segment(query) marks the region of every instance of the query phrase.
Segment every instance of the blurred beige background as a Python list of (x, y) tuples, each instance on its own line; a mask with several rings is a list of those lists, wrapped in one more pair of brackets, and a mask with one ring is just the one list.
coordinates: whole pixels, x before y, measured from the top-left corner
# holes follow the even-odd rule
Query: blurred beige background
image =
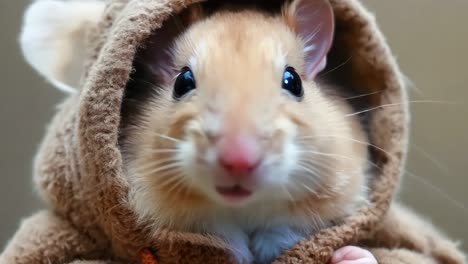
[[(384, 1), (368, 0), (364, 2), (377, 14), (377, 18), (393, 49), (405, 73), (415, 84), (413, 100), (436, 100), (453, 102), (457, 105), (444, 104), (416, 103), (412, 104), (413, 116), (413, 125), (410, 158), (401, 194), (402, 199), (407, 203), (432, 219), (435, 224), (439, 226), (452, 237), (464, 242), (463, 248), (468, 252), (468, 192), (468, 153), (468, 65), (468, 0), (418, 0), (408, 1), (404, 0)], [(0, 79), (3, 83), (0, 89), (0, 165), (2, 171), (0, 178), (0, 249), (4, 245), (18, 227), (20, 219), (34, 213), (41, 205), (33, 191), (31, 180), (31, 162), (35, 151), (44, 133), (46, 125), (52, 116), (54, 105), (60, 101), (62, 94), (48, 85), (25, 64), (18, 49), (17, 40), (23, 10), (29, 0), (1, 0), (0, 5), (0, 16), (2, 35), (0, 45)]]

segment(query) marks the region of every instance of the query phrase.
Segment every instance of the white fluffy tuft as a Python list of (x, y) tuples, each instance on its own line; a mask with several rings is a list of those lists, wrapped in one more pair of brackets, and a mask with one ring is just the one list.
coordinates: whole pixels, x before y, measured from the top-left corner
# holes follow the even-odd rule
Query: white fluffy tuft
[(69, 92), (74, 92), (79, 83), (82, 74), (85, 54), (85, 35), (90, 28), (98, 23), (104, 10), (105, 3), (100, 0), (70, 0), (66, 1), (54, 0), (40, 0), (31, 4), (25, 12), (22, 30), (20, 36), (20, 45), (26, 61), (52, 84), (61, 90)]

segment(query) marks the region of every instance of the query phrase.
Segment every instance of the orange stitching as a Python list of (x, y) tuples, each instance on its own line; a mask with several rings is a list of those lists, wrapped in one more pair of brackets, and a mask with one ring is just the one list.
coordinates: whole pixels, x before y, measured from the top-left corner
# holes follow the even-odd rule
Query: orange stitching
[(153, 253), (148, 249), (143, 249), (140, 253), (141, 260), (142, 264), (159, 264), (159, 263)]

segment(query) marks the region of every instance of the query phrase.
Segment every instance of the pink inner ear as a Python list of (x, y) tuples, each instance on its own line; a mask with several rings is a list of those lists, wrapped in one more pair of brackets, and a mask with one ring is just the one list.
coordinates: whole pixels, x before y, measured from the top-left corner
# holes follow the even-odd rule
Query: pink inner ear
[(296, 8), (294, 13), (295, 29), (297, 34), (301, 37), (304, 42), (305, 64), (305, 70), (306, 78), (310, 80), (314, 79), (318, 73), (324, 69), (326, 65), (326, 56), (331, 47), (334, 34), (334, 18), (333, 9), (328, 0), (294, 0), (298, 3), (293, 3), (292, 8)]

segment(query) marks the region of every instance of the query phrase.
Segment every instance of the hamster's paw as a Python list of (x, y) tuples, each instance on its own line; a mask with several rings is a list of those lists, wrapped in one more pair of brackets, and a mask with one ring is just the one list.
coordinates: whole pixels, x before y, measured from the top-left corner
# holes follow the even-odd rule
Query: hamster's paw
[(229, 242), (231, 246), (231, 250), (238, 264), (248, 264), (253, 262), (254, 260), (253, 256), (245, 241), (239, 241), (231, 240)]
[(253, 257), (251, 252), (248, 246), (249, 244), (249, 240), (248, 236), (244, 231), (239, 228), (235, 226), (222, 225), (222, 226), (217, 227), (217, 231), (213, 232), (226, 241), (229, 246), (232, 253), (237, 263), (242, 264), (248, 264), (253, 262)]
[(255, 259), (255, 263), (264, 264), (271, 263), (278, 257), (286, 250), (294, 246), (298, 242), (304, 238), (305, 236), (301, 233), (288, 227), (278, 227), (255, 232), (252, 237), (250, 246)]
[(337, 250), (333, 255), (331, 263), (334, 264), (378, 264), (377, 261), (371, 252), (362, 248), (353, 246), (347, 246)]

